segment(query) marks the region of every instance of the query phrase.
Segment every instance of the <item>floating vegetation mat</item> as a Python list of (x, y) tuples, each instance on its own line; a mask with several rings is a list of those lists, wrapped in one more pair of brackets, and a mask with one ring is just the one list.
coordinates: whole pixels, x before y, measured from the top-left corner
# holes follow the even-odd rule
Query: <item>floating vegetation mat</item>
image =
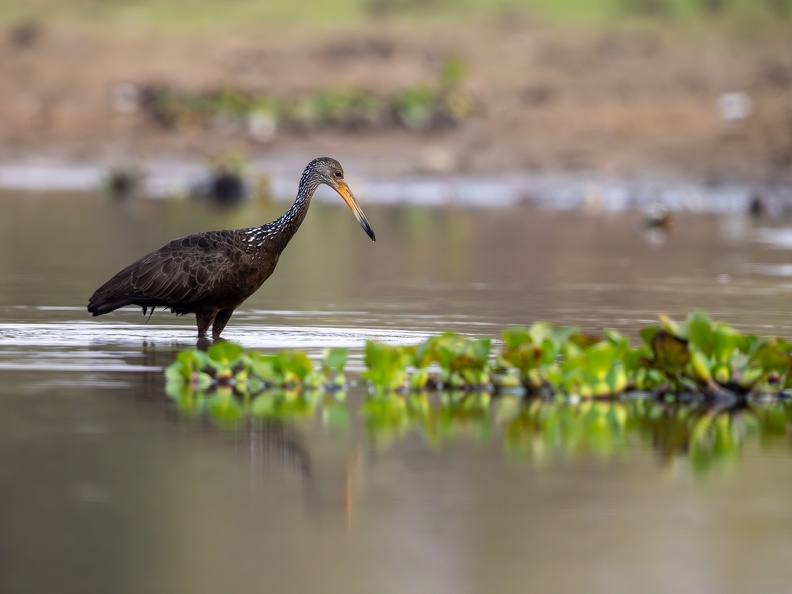
[[(707, 314), (696, 310), (681, 322), (660, 315), (659, 324), (640, 329), (642, 344), (634, 347), (624, 335), (607, 329), (600, 338), (582, 333), (579, 329), (540, 322), (528, 328), (514, 327), (504, 331), (501, 344), (494, 348), (492, 339), (443, 333), (414, 346), (396, 346), (370, 340), (365, 346), (365, 371), (355, 380), (366, 385), (368, 394), (358, 409), (371, 436), (381, 441), (419, 430), (433, 444), (463, 433), (485, 438), (499, 434), (508, 450), (540, 454), (554, 451), (611, 453), (626, 449), (637, 440), (648, 443), (665, 459), (685, 454), (696, 468), (705, 469), (716, 459), (735, 458), (749, 438), (787, 443), (792, 422), (792, 402), (787, 398), (792, 381), (789, 341), (743, 333), (722, 322), (713, 323)], [(350, 383), (346, 375), (347, 349), (327, 349), (318, 365), (302, 351), (255, 352), (225, 341), (206, 349), (183, 350), (166, 370), (168, 393), (184, 416), (205, 418), (231, 426), (252, 418), (287, 419), (318, 417), (332, 426), (347, 426), (352, 413), (345, 400)]]
[[(693, 311), (685, 321), (675, 321), (661, 314), (658, 324), (640, 329), (641, 344), (634, 347), (626, 336), (607, 328), (601, 336), (592, 336), (575, 327), (539, 322), (529, 328), (512, 327), (503, 332), (502, 345), (494, 349), (491, 337), (475, 338), (448, 332), (434, 336), (417, 345), (398, 346), (372, 341), (366, 343), (364, 380), (370, 388), (371, 397), (426, 391), (480, 392), (498, 395), (509, 394), (575, 401), (581, 399), (613, 399), (635, 392), (663, 400), (700, 400), (730, 405), (752, 397), (782, 398), (792, 386), (791, 361), (792, 343), (784, 339), (743, 333), (722, 322), (713, 322), (705, 312)], [(240, 345), (224, 342), (212, 345), (207, 351), (196, 349), (182, 351), (166, 370), (170, 392), (228, 389), (242, 396), (257, 394), (269, 388), (339, 390), (348, 384), (344, 371), (347, 359), (347, 349), (328, 349), (318, 368), (302, 350), (265, 353), (246, 351)]]

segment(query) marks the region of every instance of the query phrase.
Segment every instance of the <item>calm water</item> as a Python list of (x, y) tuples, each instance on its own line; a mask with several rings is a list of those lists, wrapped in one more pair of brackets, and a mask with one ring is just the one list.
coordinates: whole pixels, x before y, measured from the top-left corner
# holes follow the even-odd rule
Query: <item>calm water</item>
[[(214, 211), (189, 202), (145, 200), (115, 205), (93, 195), (0, 195), (0, 592), (427, 592), (787, 592), (792, 578), (792, 449), (783, 419), (774, 439), (755, 432), (742, 440), (736, 453), (698, 468), (685, 447), (665, 449), (658, 435), (636, 428), (618, 440), (570, 439), (567, 433), (548, 446), (535, 432), (513, 438), (498, 422), (454, 426), (440, 439), (430, 439), (419, 426), (379, 433), (361, 416), (362, 388), (350, 391), (342, 423), (323, 412), (285, 420), (251, 419), (235, 424), (185, 416), (165, 394), (161, 370), (179, 349), (194, 345), (194, 320), (157, 312), (149, 321), (133, 308), (94, 320), (83, 309), (91, 292), (125, 264), (177, 236), (198, 230), (255, 224), (276, 217), (286, 205), (249, 205), (235, 212)], [(497, 336), (505, 326), (547, 319), (595, 331), (609, 325), (631, 334), (661, 311), (678, 316), (697, 306), (748, 331), (792, 336), (789, 221), (753, 222), (740, 216), (679, 215), (669, 237), (643, 234), (639, 214), (595, 215), (516, 209), (365, 207), (379, 241), (372, 245), (346, 209), (317, 202), (268, 283), (235, 314), (224, 334), (227, 339), (261, 349), (297, 347), (318, 355), (325, 346), (349, 346), (357, 370), (365, 338), (411, 343), (442, 329)]]

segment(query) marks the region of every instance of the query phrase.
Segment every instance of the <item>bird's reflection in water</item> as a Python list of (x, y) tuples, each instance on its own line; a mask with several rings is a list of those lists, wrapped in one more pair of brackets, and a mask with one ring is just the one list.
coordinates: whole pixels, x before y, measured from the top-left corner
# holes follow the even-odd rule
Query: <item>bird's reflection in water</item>
[(346, 526), (350, 527), (361, 489), (363, 464), (362, 448), (358, 445), (349, 448), (337, 465), (331, 463), (330, 474), (337, 476), (339, 469), (342, 476), (340, 491), (338, 482), (329, 478), (324, 467), (317, 477), (314, 471), (314, 461), (304, 436), (292, 422), (275, 418), (263, 418), (248, 416), (231, 428), (218, 426), (206, 419), (199, 425), (201, 433), (225, 443), (232, 442), (237, 456), (247, 456), (249, 463), (251, 497), (254, 502), (264, 501), (266, 490), (272, 486), (272, 479), (286, 481), (297, 479), (301, 487), (305, 513), (314, 519), (343, 516)]
[(238, 452), (248, 451), (249, 456), (251, 480), (251, 485), (254, 495), (260, 494), (270, 470), (277, 470), (300, 479), (306, 498), (306, 502), (311, 508), (315, 503), (311, 456), (301, 436), (296, 428), (279, 419), (247, 417), (233, 433)]
[[(135, 391), (137, 401), (146, 406), (139, 407), (147, 417), (165, 422), (190, 438), (216, 443), (238, 458), (245, 457), (248, 461), (252, 501), (263, 501), (265, 491), (276, 483), (298, 481), (302, 492), (305, 513), (316, 518), (320, 516), (342, 516), (349, 526), (361, 488), (363, 465), (362, 448), (357, 445), (339, 451), (340, 455), (330, 462), (330, 468), (322, 468), (317, 478), (314, 460), (307, 440), (295, 419), (259, 416), (247, 414), (235, 420), (215, 418), (208, 409), (184, 412), (172, 398), (166, 396), (165, 379), (163, 372), (133, 374), (138, 387)], [(146, 345), (142, 350), (144, 365), (163, 368), (173, 361), (174, 353)]]

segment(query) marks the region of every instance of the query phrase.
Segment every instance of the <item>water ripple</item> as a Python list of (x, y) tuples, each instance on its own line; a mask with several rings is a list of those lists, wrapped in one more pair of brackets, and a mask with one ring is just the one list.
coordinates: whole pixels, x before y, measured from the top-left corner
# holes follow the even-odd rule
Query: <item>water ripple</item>
[[(0, 370), (40, 370), (66, 372), (104, 371), (147, 372), (158, 371), (171, 360), (167, 352), (196, 346), (195, 330), (192, 326), (103, 323), (74, 321), (45, 323), (0, 323)], [(352, 350), (350, 361), (353, 367), (360, 367), (362, 360), (362, 350), (367, 340), (375, 340), (397, 344), (418, 343), (429, 335), (425, 332), (364, 327), (315, 326), (237, 325), (226, 332), (228, 340), (250, 348), (266, 350), (283, 349), (302, 349), (318, 359), (324, 349), (330, 347), (346, 347)], [(154, 363), (145, 356), (160, 351), (165, 352), (165, 356)]]

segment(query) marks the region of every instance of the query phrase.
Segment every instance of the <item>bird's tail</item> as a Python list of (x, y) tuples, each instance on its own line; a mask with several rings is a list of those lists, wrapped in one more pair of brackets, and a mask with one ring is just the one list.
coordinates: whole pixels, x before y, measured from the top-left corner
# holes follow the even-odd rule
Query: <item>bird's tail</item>
[(101, 300), (97, 300), (92, 297), (89, 301), (87, 308), (88, 312), (95, 316), (104, 315), (124, 306), (134, 304), (133, 300), (127, 297), (121, 296), (113, 296)]

